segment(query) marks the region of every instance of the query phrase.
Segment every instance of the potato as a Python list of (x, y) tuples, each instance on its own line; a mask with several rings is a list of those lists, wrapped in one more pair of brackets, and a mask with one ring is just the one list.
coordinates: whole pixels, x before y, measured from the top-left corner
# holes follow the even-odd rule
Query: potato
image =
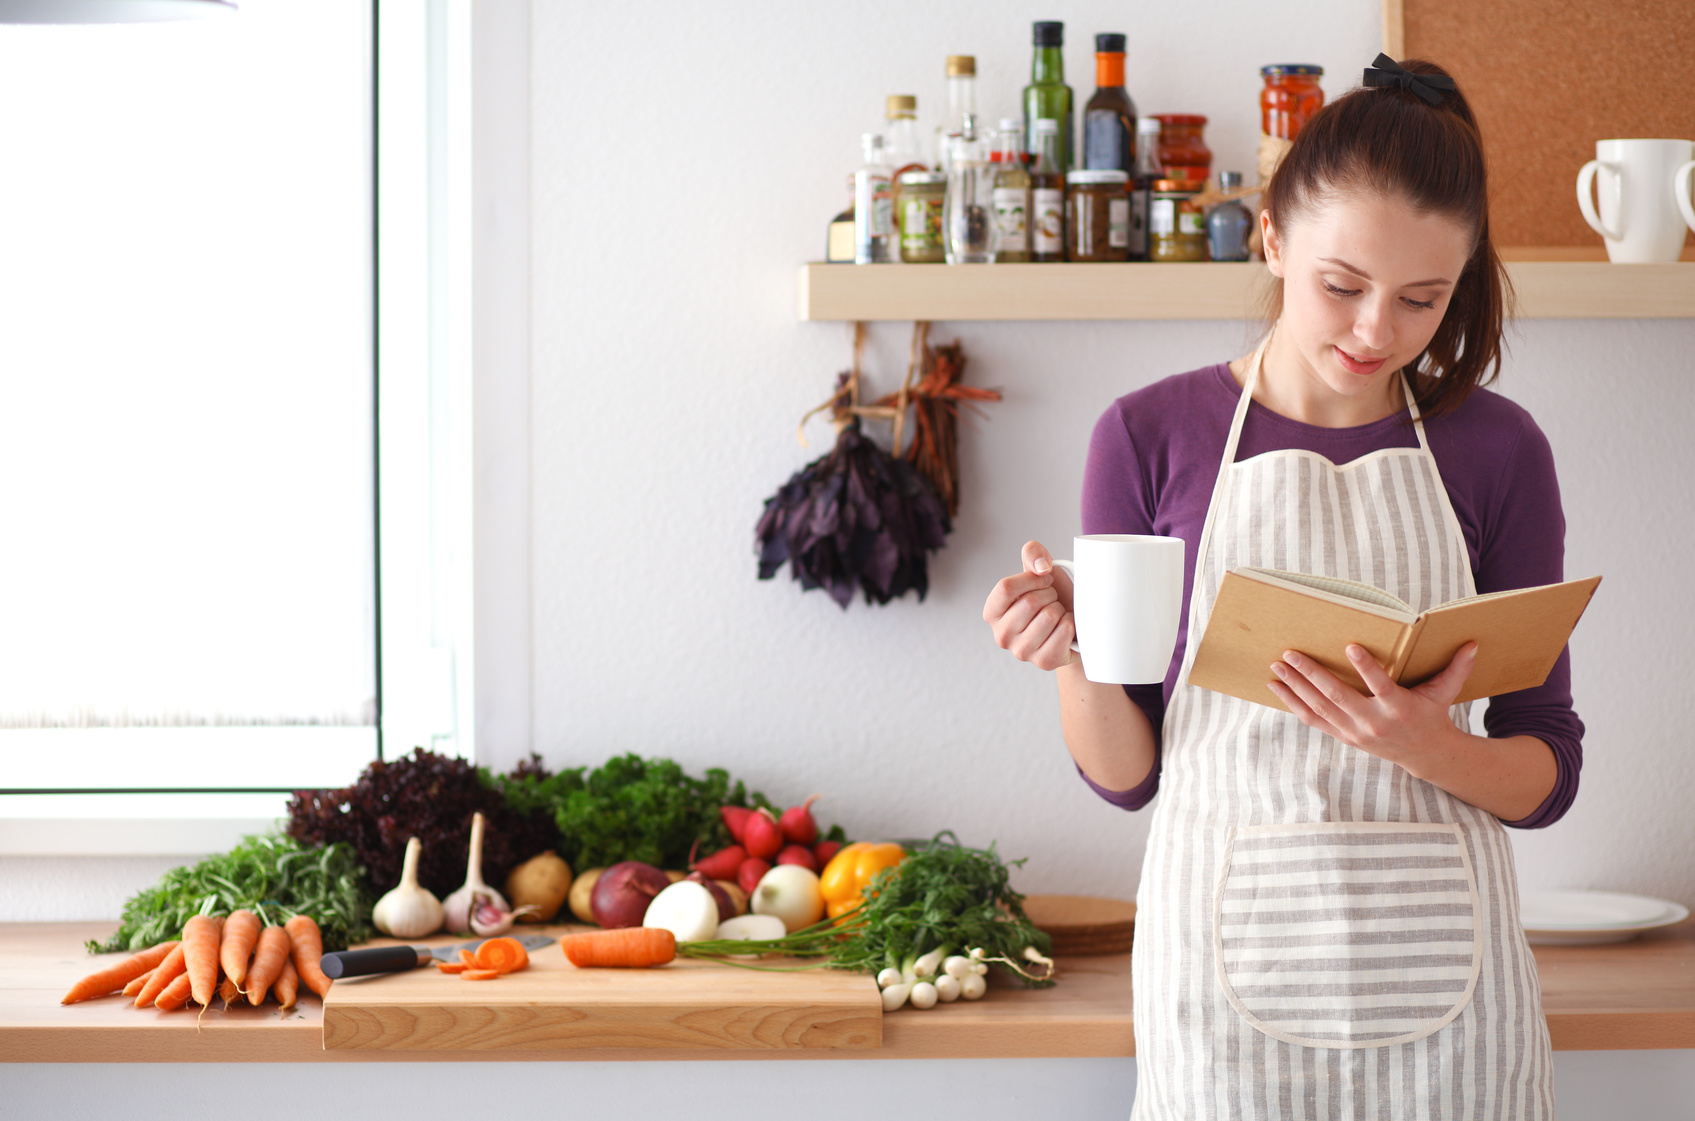
[(593, 916), (591, 905), (593, 890), (597, 881), (605, 869), (598, 867), (584, 871), (572, 881), (568, 895), (568, 904), (570, 912), (581, 922), (597, 925)]
[(505, 881), (505, 896), (515, 910), (529, 905), (535, 909), (519, 918), (522, 922), (543, 923), (552, 921), (569, 895), (572, 884), (572, 873), (568, 864), (555, 852), (546, 851), (515, 867)]

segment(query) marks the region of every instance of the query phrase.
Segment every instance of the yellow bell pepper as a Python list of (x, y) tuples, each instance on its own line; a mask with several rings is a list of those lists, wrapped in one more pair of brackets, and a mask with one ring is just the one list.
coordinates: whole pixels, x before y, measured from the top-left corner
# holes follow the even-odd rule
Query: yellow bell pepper
[(835, 854), (823, 871), (820, 882), (820, 889), (826, 904), (827, 917), (834, 919), (862, 905), (864, 891), (878, 872), (885, 868), (899, 865), (907, 856), (900, 844), (889, 842), (877, 843), (857, 842), (844, 847)]

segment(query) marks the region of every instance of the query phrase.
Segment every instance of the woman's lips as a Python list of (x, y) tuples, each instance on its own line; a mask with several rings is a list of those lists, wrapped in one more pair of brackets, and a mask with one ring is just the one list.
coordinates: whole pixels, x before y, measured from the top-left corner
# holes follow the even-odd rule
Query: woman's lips
[(1387, 356), (1362, 361), (1353, 357), (1339, 347), (1333, 347), (1335, 353), (1343, 368), (1351, 373), (1362, 375), (1374, 374), (1383, 364)]

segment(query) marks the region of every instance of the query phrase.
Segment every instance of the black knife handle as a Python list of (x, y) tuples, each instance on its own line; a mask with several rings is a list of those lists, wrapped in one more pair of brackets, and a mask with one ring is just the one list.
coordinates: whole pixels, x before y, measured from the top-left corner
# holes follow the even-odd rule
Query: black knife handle
[(322, 955), (321, 967), (326, 975), (332, 979), (414, 969), (429, 956), (427, 948), (421, 955), (417, 948), (405, 944), (356, 950), (327, 952)]

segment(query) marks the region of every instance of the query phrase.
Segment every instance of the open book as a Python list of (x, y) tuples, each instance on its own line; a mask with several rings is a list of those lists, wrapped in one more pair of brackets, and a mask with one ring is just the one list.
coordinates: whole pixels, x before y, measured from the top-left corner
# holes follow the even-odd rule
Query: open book
[(1457, 700), (1464, 701), (1535, 687), (1543, 684), (1600, 581), (1600, 577), (1468, 597), (1436, 606), (1421, 614), (1383, 590), (1350, 580), (1243, 566), (1225, 574), (1188, 680), (1195, 685), (1276, 708), (1285, 708), (1266, 685), (1276, 680), (1269, 667), (1289, 649), (1308, 655), (1355, 688), (1366, 688), (1345, 655), (1348, 643), (1363, 645), (1398, 683), (1411, 688), (1442, 671), (1467, 641), (1478, 642), (1477, 661)]

